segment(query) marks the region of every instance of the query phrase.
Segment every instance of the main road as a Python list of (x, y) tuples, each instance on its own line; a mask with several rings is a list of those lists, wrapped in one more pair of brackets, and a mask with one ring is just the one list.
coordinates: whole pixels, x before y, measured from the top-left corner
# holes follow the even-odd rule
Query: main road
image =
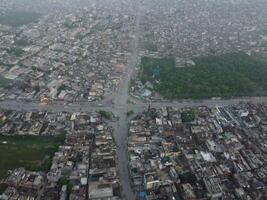
[(116, 95), (113, 101), (115, 105), (114, 108), (115, 113), (119, 117), (119, 121), (115, 124), (114, 129), (114, 136), (117, 147), (118, 168), (122, 187), (122, 191), (125, 198), (129, 200), (133, 200), (136, 199), (131, 187), (131, 180), (129, 174), (128, 164), (129, 162), (127, 145), (128, 143), (128, 120), (125, 113), (127, 112), (128, 106), (127, 101), (130, 95), (129, 94), (130, 83), (132, 75), (133, 74), (138, 61), (139, 38), (140, 30), (140, 16), (139, 1), (132, 1), (133, 10), (136, 10), (136, 17), (135, 22), (134, 37), (131, 45), (132, 49), (130, 57), (128, 60), (128, 64), (126, 69), (126, 73), (121, 82)]
[(95, 103), (83, 102), (76, 102), (68, 105), (64, 105), (64, 102), (56, 102), (49, 104), (41, 104), (37, 102), (32, 102), (14, 101), (8, 100), (0, 101), (0, 109), (7, 109), (21, 111), (38, 111), (61, 112), (91, 112), (95, 112), (99, 110), (104, 110), (111, 111), (117, 115), (121, 113), (125, 113), (130, 110), (132, 110), (137, 113), (145, 109), (149, 106), (154, 108), (171, 107), (177, 108), (202, 106), (213, 107), (217, 105), (220, 106), (224, 106), (237, 104), (241, 102), (249, 102), (257, 104), (260, 103), (267, 103), (267, 97), (248, 97), (244, 98), (236, 98), (217, 100), (200, 100), (202, 101), (194, 100), (175, 101), (171, 102), (169, 101), (163, 102), (154, 102), (148, 103), (138, 102), (134, 104), (130, 104), (126, 102), (127, 103), (119, 104), (115, 103), (114, 105), (108, 103), (101, 106), (99, 106)]

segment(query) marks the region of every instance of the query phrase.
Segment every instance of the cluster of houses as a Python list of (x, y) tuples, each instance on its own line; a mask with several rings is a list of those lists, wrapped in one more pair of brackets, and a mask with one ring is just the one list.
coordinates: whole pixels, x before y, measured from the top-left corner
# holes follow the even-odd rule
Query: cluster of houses
[(263, 199), (267, 198), (266, 185), (267, 187), (267, 169), (266, 164), (267, 158), (266, 154), (267, 150), (267, 105), (243, 104), (238, 105), (212, 108), (204, 107), (188, 108), (178, 109), (171, 107), (164, 107), (160, 109), (149, 108), (130, 122), (129, 131), (128, 151), (129, 157), (129, 169), (133, 187), (138, 199), (174, 199), (178, 200), (211, 199), (221, 199), (234, 200), (239, 199), (246, 200)]
[(9, 136), (18, 135), (27, 135), (44, 136), (55, 135), (65, 133), (71, 129), (71, 120), (70, 122), (71, 115), (70, 113), (62, 112), (58, 113), (40, 112), (20, 112), (9, 110), (4, 110), (0, 112), (0, 134)]
[(246, 0), (242, 1), (218, 1), (220, 0), (210, 1), (203, 0), (192, 2), (193, 1), (180, 0), (179, 2), (171, 0), (168, 3), (159, 1), (149, 2), (144, 2), (146, 9), (144, 9), (145, 14), (142, 21), (143, 39), (143, 53), (147, 55), (156, 56), (173, 56), (181, 59), (214, 54), (221, 54), (239, 51), (245, 51), (248, 53), (262, 53), (266, 55), (267, 50), (266, 45), (267, 39), (264, 25), (267, 21), (266, 14), (264, 10), (263, 2), (259, 0), (252, 2)]
[[(121, 199), (121, 187), (116, 166), (116, 156), (115, 145), (113, 139), (113, 129), (104, 122), (98, 114), (73, 113), (71, 114), (68, 113), (64, 121), (70, 125), (65, 128), (66, 134), (64, 144), (59, 146), (51, 161), (51, 168), (47, 171), (30, 171), (23, 168), (17, 168), (9, 171), (6, 177), (0, 181), (9, 186), (0, 197), (0, 199), (6, 200), (17, 199), (37, 199), (50, 200), (58, 199), (63, 200), (68, 199), (72, 200), (83, 199), (90, 199), (94, 200), (103, 199)], [(54, 130), (56, 133), (58, 130)]]
[(116, 90), (126, 66), (127, 65), (134, 24), (134, 18), (125, 11), (122, 10), (115, 13), (105, 8), (97, 7), (92, 5), (69, 13), (63, 12), (58, 13), (50, 12), (45, 15), (36, 23), (32, 23), (17, 27), (11, 27), (0, 24), (0, 100), (8, 99), (25, 100), (39, 100), (46, 99), (53, 101), (57, 100), (74, 101), (93, 101), (101, 99), (106, 95)]

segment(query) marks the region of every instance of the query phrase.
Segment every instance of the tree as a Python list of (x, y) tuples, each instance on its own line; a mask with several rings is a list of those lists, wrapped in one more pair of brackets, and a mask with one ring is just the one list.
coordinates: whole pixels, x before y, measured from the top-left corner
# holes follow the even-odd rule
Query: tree
[(193, 122), (195, 120), (196, 116), (196, 114), (194, 110), (189, 110), (191, 111), (188, 111), (181, 113), (181, 116), (182, 122)]

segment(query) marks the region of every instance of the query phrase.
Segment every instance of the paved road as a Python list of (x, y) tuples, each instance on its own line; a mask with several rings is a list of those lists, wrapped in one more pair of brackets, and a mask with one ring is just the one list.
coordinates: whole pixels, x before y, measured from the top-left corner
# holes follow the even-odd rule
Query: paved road
[(128, 110), (128, 106), (127, 101), (130, 95), (129, 94), (130, 80), (138, 61), (138, 48), (139, 44), (140, 22), (140, 15), (138, 7), (138, 1), (134, 1), (132, 6), (136, 6), (135, 9), (137, 10), (136, 17), (134, 38), (132, 42), (132, 51), (126, 71), (125, 75), (122, 80), (120, 85), (116, 96), (114, 100), (115, 106), (114, 110), (119, 117), (119, 120), (117, 124), (114, 128), (114, 136), (117, 147), (118, 166), (121, 183), (122, 185), (123, 195), (125, 195), (125, 198), (129, 200), (134, 200), (135, 198), (134, 194), (131, 188), (131, 181), (129, 176), (128, 163), (129, 163), (128, 152), (127, 145), (128, 147), (128, 122), (127, 118), (125, 114)]
[(222, 100), (206, 100), (198, 101), (190, 100), (171, 102), (156, 102), (148, 103), (138, 102), (135, 104), (128, 104), (125, 101), (121, 104), (117, 104), (117, 103), (113, 105), (108, 103), (98, 107), (96, 103), (82, 102), (77, 102), (70, 105), (66, 105), (62, 102), (58, 102), (46, 105), (44, 105), (34, 102), (10, 101), (8, 100), (4, 101), (0, 101), (0, 109), (6, 109), (26, 111), (39, 111), (62, 112), (64, 111), (69, 112), (81, 112), (79, 111), (88, 112), (93, 112), (97, 111), (101, 109), (114, 112), (114, 114), (124, 113), (132, 109), (136, 113), (142, 111), (150, 105), (155, 108), (160, 108), (166, 106), (171, 106), (177, 108), (202, 106), (213, 107), (217, 105), (222, 106), (237, 104), (240, 102), (264, 103), (267, 103), (267, 97), (250, 97), (248, 98), (237, 98)]

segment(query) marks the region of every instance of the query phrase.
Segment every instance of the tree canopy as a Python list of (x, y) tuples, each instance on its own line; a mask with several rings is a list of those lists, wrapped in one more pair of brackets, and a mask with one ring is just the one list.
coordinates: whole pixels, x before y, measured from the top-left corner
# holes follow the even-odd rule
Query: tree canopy
[(203, 98), (218, 97), (245, 96), (263, 96), (267, 94), (267, 82), (265, 81), (267, 76), (267, 62), (241, 52), (239, 53), (234, 53), (215, 56), (202, 57), (194, 59), (196, 65), (191, 67), (177, 68), (175, 65), (175, 58), (153, 58), (143, 57), (141, 61), (141, 79), (144, 84), (147, 81), (154, 83), (155, 91), (160, 92), (165, 98), (194, 98), (199, 99)]

